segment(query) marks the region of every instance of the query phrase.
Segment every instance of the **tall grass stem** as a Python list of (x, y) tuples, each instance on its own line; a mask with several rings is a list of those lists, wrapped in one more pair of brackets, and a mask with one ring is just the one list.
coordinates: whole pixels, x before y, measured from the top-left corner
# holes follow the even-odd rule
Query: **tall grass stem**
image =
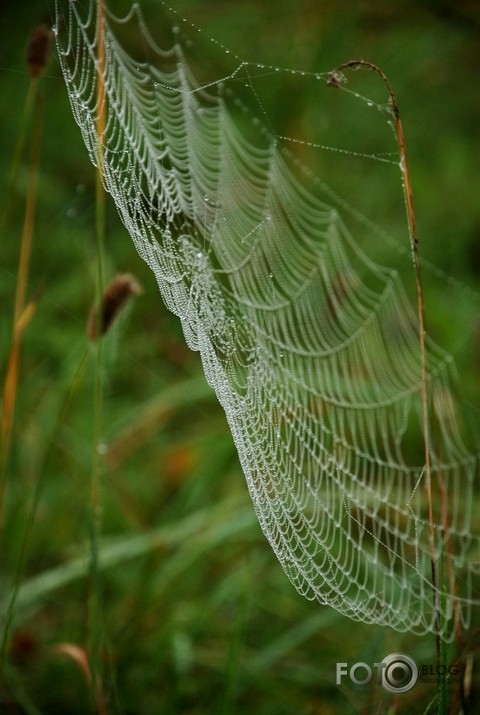
[[(19, 377), (22, 334), (28, 322), (25, 318), (26, 297), (29, 277), (38, 188), (38, 179), (41, 149), (41, 142), (43, 126), (43, 100), (40, 96), (35, 94), (35, 115), (29, 169), (29, 175), (21, 240), (13, 316), (12, 335), (10, 352), (5, 379), (2, 409), (0, 459), (0, 530), (3, 524), (3, 513), (7, 474), (7, 467)], [(32, 80), (32, 84), (36, 84), (36, 80)]]

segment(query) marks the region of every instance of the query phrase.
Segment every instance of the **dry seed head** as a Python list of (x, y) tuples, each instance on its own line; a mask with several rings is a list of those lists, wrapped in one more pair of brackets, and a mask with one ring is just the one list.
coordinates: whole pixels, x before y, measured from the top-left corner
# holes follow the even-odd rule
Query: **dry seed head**
[(141, 294), (143, 290), (141, 286), (133, 275), (128, 273), (124, 274), (117, 274), (106, 287), (102, 295), (100, 308), (99, 312), (94, 306), (90, 313), (87, 324), (87, 337), (91, 340), (95, 340), (99, 337), (103, 336), (109, 329), (113, 323), (122, 307), (132, 296)]
[(27, 54), (26, 59), (29, 71), (32, 77), (38, 77), (42, 72), (47, 64), (49, 51), (52, 40), (52, 32), (46, 25), (38, 25), (31, 33), (27, 47)]

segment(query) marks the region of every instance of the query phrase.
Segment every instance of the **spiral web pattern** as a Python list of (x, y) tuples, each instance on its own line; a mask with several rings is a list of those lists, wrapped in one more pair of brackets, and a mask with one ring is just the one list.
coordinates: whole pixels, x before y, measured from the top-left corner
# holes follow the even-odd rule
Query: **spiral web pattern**
[[(93, 163), (102, 167), (104, 182), (137, 249), (154, 272), (165, 306), (180, 318), (187, 344), (200, 353), (206, 377), (225, 411), (261, 527), (295, 588), (308, 598), (330, 606), (353, 619), (420, 633), (439, 630), (449, 638), (457, 621), (468, 625), (473, 598), (473, 576), (478, 569), (478, 537), (471, 534), (472, 489), (478, 473), (478, 457), (467, 451), (461, 437), (452, 390), (452, 360), (427, 339), (426, 365), (432, 438), (431, 459), (434, 520), (431, 533), (442, 583), (433, 584), (423, 454), (421, 449), (422, 415), (418, 322), (396, 272), (377, 265), (362, 252), (336, 208), (321, 201), (305, 182), (300, 182), (275, 136), (254, 116), (259, 141), (253, 142), (240, 127), (246, 111), (228, 81), (200, 88), (189, 68), (179, 41), (165, 52), (154, 44), (136, 5), (122, 22), (134, 20), (156, 61), (150, 64), (133, 61), (115, 37), (116, 17), (105, 18), (105, 105), (97, 107), (99, 66), (94, 11), (82, 19), (74, 1), (65, 20), (59, 10), (55, 29), (59, 56), (73, 112)], [(101, 146), (97, 134), (98, 116), (103, 112), (107, 123)]]

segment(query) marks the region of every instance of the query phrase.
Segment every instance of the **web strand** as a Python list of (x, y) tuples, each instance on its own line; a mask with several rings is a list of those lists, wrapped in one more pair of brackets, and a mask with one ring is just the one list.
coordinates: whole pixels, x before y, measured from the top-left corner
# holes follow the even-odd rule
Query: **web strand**
[[(419, 322), (396, 272), (377, 264), (364, 252), (345, 222), (339, 202), (322, 201), (311, 189), (322, 180), (300, 181), (290, 153), (265, 119), (258, 92), (251, 92), (253, 111), (234, 93), (235, 83), (248, 65), (239, 59), (239, 67), (219, 82), (197, 83), (179, 41), (164, 51), (153, 44), (137, 7), (131, 13), (157, 61), (153, 64), (135, 62), (121, 46), (114, 32), (116, 21), (111, 15), (105, 26), (105, 66), (99, 67), (93, 14), (82, 20), (77, 2), (71, 4), (65, 33), (56, 28), (59, 57), (73, 112), (93, 163), (98, 162), (98, 112), (95, 89), (98, 73), (102, 71), (107, 113), (102, 142), (102, 178), (139, 253), (154, 272), (164, 304), (180, 319), (188, 346), (200, 353), (205, 374), (225, 411), (259, 522), (288, 577), (299, 592), (354, 619), (418, 633), (440, 631), (446, 638), (454, 635), (453, 613), (466, 625), (470, 617), (479, 540), (472, 532), (471, 507), (474, 481), (478, 478), (478, 456), (467, 451), (456, 415), (451, 357), (426, 337), (424, 375), (428, 383), (428, 399), (425, 405), (418, 344)], [(429, 469), (433, 484), (442, 484), (442, 493), (433, 493), (431, 528), (424, 496), (425, 463), (420, 439), (425, 406), (432, 427)], [(447, 559), (456, 576), (444, 584), (431, 583), (431, 549), (437, 560)], [(433, 600), (440, 592), (441, 619), (437, 621)], [(242, 117), (250, 119), (247, 134)], [(441, 509), (448, 502), (448, 519)]]

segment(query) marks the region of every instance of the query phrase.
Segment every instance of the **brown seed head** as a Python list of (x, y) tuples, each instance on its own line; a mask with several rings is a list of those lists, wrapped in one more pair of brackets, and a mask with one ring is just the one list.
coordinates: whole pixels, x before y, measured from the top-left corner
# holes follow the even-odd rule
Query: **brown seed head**
[(47, 64), (49, 51), (52, 40), (52, 32), (46, 25), (40, 25), (35, 27), (30, 36), (27, 48), (27, 54), (26, 59), (29, 71), (32, 77), (38, 77), (42, 72)]
[(143, 290), (141, 286), (133, 275), (128, 274), (117, 274), (107, 286), (103, 293), (99, 312), (95, 307), (91, 310), (87, 324), (87, 337), (91, 340), (95, 340), (99, 337), (103, 336), (110, 328), (122, 307), (132, 296), (141, 294)]

